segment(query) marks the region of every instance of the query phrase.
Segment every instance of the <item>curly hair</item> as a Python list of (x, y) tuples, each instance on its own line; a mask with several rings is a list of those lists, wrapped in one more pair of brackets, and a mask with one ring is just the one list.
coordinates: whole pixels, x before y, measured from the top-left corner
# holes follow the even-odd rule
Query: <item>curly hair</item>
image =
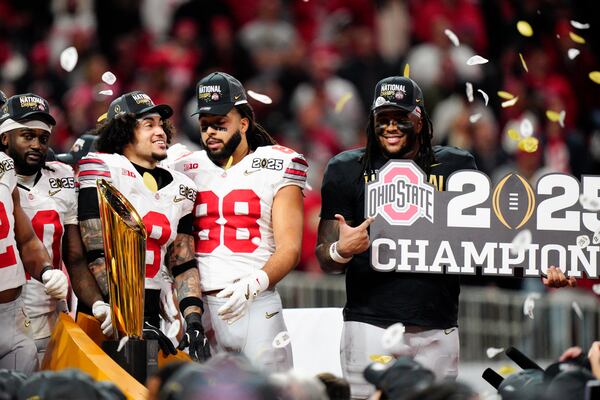
[(276, 140), (259, 124), (255, 120), (255, 115), (253, 110), (249, 104), (242, 104), (234, 107), (240, 114), (242, 118), (247, 118), (249, 121), (249, 125), (246, 137), (250, 148), (254, 151), (257, 147), (277, 144)]
[[(98, 139), (95, 144), (96, 150), (100, 152), (109, 153), (123, 154), (123, 150), (125, 146), (133, 142), (134, 136), (134, 131), (138, 123), (136, 116), (132, 113), (125, 113), (117, 115), (113, 119), (102, 121), (91, 134), (97, 135)], [(175, 130), (169, 120), (162, 120), (163, 124), (163, 129), (167, 137), (167, 144), (170, 144)]]

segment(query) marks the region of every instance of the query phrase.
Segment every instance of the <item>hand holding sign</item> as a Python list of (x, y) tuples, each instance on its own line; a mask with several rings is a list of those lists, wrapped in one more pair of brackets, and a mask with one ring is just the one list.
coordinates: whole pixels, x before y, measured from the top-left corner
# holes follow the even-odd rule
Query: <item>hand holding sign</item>
[(370, 242), (367, 229), (374, 219), (370, 217), (368, 218), (362, 223), (356, 227), (352, 227), (347, 224), (344, 217), (337, 213), (335, 216), (339, 224), (339, 236), (337, 250), (342, 257), (350, 257), (356, 254), (359, 254), (365, 251), (369, 248)]

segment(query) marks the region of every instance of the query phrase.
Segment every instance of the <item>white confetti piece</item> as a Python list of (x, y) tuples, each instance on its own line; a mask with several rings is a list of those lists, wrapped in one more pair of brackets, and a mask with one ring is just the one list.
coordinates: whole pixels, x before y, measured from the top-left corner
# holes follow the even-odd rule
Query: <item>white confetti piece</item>
[(558, 122), (560, 126), (564, 128), (565, 125), (564, 124), (566, 115), (566, 111), (564, 110), (562, 110), (559, 115), (559, 120)]
[(60, 65), (65, 71), (70, 72), (74, 69), (77, 64), (78, 60), (78, 53), (75, 47), (71, 46), (62, 51), (60, 55)]
[(530, 229), (524, 229), (515, 236), (512, 241), (510, 250), (510, 254), (514, 256), (518, 255), (522, 251), (526, 251), (532, 243), (532, 235)]
[(573, 48), (569, 48), (567, 52), (568, 58), (571, 60), (575, 59), (580, 53), (580, 50)]
[(471, 103), (474, 101), (473, 92), (473, 86), (470, 82), (466, 82), (466, 93), (468, 101)]
[(583, 208), (590, 211), (600, 211), (600, 201), (596, 198), (583, 194), (582, 193), (579, 197), (579, 201)]
[(272, 343), (272, 346), (276, 348), (281, 348), (285, 347), (290, 343), (291, 339), (289, 333), (286, 331), (282, 331), (276, 335)]
[(594, 284), (592, 287), (592, 291), (597, 295), (600, 295), (600, 284)]
[(104, 95), (109, 96), (113, 95), (113, 91), (110, 89), (106, 90), (103, 90), (99, 92), (100, 95)]
[(599, 230), (595, 232), (594, 233), (592, 239), (592, 244), (596, 245), (600, 243), (600, 230)]
[(272, 104), (272, 100), (269, 96), (255, 92), (251, 90), (248, 90), (247, 93), (250, 97), (264, 104)]
[(129, 336), (125, 336), (121, 339), (120, 340), (117, 348), (117, 352), (120, 352), (128, 341), (129, 340)]
[(573, 301), (572, 304), (571, 303), (573, 309), (580, 320), (583, 320), (583, 313), (579, 305), (576, 301)]
[(113, 85), (116, 81), (117, 79), (115, 75), (111, 72), (109, 71), (105, 71), (107, 72), (104, 72), (101, 78), (103, 82), (104, 82), (109, 85)]
[(577, 21), (573, 20), (570, 21), (570, 22), (572, 26), (578, 29), (588, 29), (590, 28), (590, 24), (586, 23), (581, 23)]
[(530, 293), (526, 298), (523, 305), (523, 314), (527, 316), (531, 319), (534, 319), (534, 315), (533, 311), (535, 306), (535, 300), (539, 299), (541, 297), (539, 293)]
[(581, 235), (576, 238), (576, 242), (577, 246), (581, 249), (585, 249), (590, 243), (590, 240), (588, 236), (586, 235)]
[(488, 63), (486, 62), (490, 61), (478, 55), (476, 55), (471, 57), (466, 61), (467, 66), (468, 65), (478, 65)]
[(499, 348), (489, 347), (486, 351), (486, 353), (487, 357), (491, 359), (495, 357), (497, 355), (503, 352), (504, 352), (505, 349), (503, 348)]
[(526, 137), (530, 137), (533, 133), (533, 126), (531, 122), (528, 118), (524, 118), (521, 122), (520, 126), (520, 130), (521, 136)]
[(449, 29), (445, 29), (444, 32), (444, 33), (449, 39), (453, 44), (454, 46), (458, 47), (460, 46), (460, 42), (457, 36), (454, 32)]
[(387, 352), (391, 354), (399, 354), (405, 346), (403, 338), (404, 338), (405, 328), (402, 323), (395, 323), (386, 329), (382, 337), (382, 343), (383, 349)]
[(477, 113), (475, 114), (474, 114), (469, 117), (469, 121), (472, 123), (476, 123), (481, 117), (482, 116), (481, 113)]
[(480, 89), (476, 90), (481, 94), (484, 99), (485, 106), (487, 106), (489, 101), (489, 97), (487, 93)]
[(505, 101), (501, 103), (502, 108), (507, 108), (515, 105), (518, 100), (518, 97), (515, 97), (515, 98)]

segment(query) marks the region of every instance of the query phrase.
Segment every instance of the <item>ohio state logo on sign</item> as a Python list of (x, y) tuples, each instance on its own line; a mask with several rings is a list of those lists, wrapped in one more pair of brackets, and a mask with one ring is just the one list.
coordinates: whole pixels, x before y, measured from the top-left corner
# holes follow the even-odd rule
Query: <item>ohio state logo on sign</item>
[(424, 218), (433, 223), (434, 219), (434, 187), (426, 182), (426, 176), (413, 161), (399, 161), (387, 164), (378, 174), (377, 179), (367, 184), (365, 204), (365, 214), (369, 217), (374, 217), (379, 214), (391, 225), (410, 226), (420, 218)]

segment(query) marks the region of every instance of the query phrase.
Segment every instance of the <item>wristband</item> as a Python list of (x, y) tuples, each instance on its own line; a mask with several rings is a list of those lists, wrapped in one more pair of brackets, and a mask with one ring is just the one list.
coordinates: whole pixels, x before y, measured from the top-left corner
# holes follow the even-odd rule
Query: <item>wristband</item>
[(332, 243), (329, 249), (329, 253), (332, 260), (338, 263), (343, 264), (348, 263), (354, 257), (352, 256), (351, 256), (347, 258), (340, 255), (337, 250), (337, 243), (339, 242), (335, 241), (337, 242)]
[(192, 306), (198, 306), (204, 313), (204, 309), (202, 300), (196, 297), (190, 296), (183, 299), (179, 302), (179, 307), (182, 315), (187, 307)]
[(42, 275), (47, 271), (52, 270), (55, 268), (51, 265), (46, 265), (45, 268), (44, 266), (40, 272), (39, 279), (40, 282), (43, 282)]

